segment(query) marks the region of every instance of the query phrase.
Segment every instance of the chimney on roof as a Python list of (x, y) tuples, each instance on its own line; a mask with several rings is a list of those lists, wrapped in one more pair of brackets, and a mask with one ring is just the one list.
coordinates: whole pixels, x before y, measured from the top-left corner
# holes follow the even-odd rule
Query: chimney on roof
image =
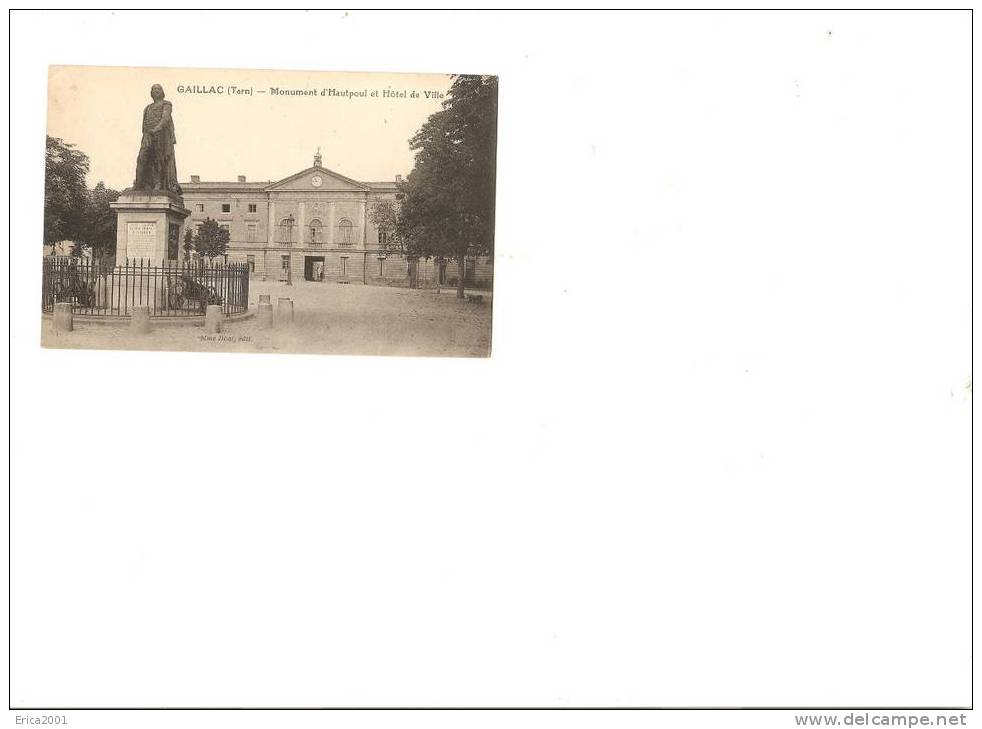
[(192, 183), (200, 183), (200, 176), (198, 175), (191, 175), (190, 179)]
[(401, 184), (403, 180), (402, 175), (400, 174), (395, 175), (395, 180), (396, 184)]
[(238, 182), (241, 183), (245, 183), (246, 181), (246, 177), (243, 175), (239, 175), (238, 178)]

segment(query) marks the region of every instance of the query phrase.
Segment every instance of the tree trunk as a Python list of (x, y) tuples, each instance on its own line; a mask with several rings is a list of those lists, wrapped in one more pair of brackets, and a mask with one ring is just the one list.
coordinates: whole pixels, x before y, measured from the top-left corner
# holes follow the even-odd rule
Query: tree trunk
[(465, 277), (466, 271), (466, 257), (462, 255), (458, 257), (458, 272), (457, 291), (456, 296), (460, 299), (464, 298)]

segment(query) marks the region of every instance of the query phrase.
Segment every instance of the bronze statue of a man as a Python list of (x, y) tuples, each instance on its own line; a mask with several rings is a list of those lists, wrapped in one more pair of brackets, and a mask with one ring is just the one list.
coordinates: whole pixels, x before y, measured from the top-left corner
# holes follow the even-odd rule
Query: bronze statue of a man
[(136, 177), (133, 186), (133, 190), (170, 192), (181, 196), (182, 191), (177, 179), (174, 149), (176, 141), (172, 116), (172, 104), (164, 99), (164, 92), (161, 85), (155, 83), (150, 90), (153, 103), (144, 108), (142, 128), (143, 134), (137, 162)]

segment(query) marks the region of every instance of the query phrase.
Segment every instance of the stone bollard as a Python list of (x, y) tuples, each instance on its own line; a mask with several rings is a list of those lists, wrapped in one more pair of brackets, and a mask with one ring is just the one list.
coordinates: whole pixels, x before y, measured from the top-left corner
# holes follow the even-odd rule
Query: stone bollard
[(221, 325), (223, 316), (222, 307), (219, 305), (208, 305), (206, 310), (205, 323), (205, 329), (207, 333), (217, 334), (221, 332)]
[(145, 334), (150, 332), (150, 312), (148, 306), (137, 306), (132, 309), (130, 328), (131, 332), (139, 334)]
[(54, 306), (54, 325), (56, 330), (69, 332), (73, 331), (73, 312), (71, 303), (56, 303)]
[(266, 302), (258, 304), (258, 324), (261, 329), (273, 329), (273, 307), (271, 303)]
[(293, 299), (281, 297), (278, 298), (277, 313), (277, 324), (281, 326), (292, 324), (294, 319), (294, 308), (292, 300)]
[(270, 294), (259, 294), (259, 304), (271, 304), (270, 298)]

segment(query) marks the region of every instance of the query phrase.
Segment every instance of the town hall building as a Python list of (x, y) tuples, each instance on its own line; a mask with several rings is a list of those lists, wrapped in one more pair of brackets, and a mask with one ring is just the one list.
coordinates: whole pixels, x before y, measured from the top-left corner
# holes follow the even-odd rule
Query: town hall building
[[(417, 287), (451, 286), (456, 283), (457, 264), (439, 259), (418, 259), (385, 250), (383, 235), (370, 219), (374, 204), (387, 201), (398, 207), (400, 175), (392, 181), (360, 182), (323, 167), (319, 150), (311, 167), (278, 181), (249, 182), (241, 175), (236, 182), (204, 182), (196, 175), (181, 183), (185, 205), (192, 213), (185, 224), (197, 228), (209, 217), (230, 232), (226, 261), (248, 264), (254, 276), (272, 280), (308, 281)], [(482, 257), (467, 261), (467, 285), (487, 288), (491, 286), (492, 266), (490, 258)]]

